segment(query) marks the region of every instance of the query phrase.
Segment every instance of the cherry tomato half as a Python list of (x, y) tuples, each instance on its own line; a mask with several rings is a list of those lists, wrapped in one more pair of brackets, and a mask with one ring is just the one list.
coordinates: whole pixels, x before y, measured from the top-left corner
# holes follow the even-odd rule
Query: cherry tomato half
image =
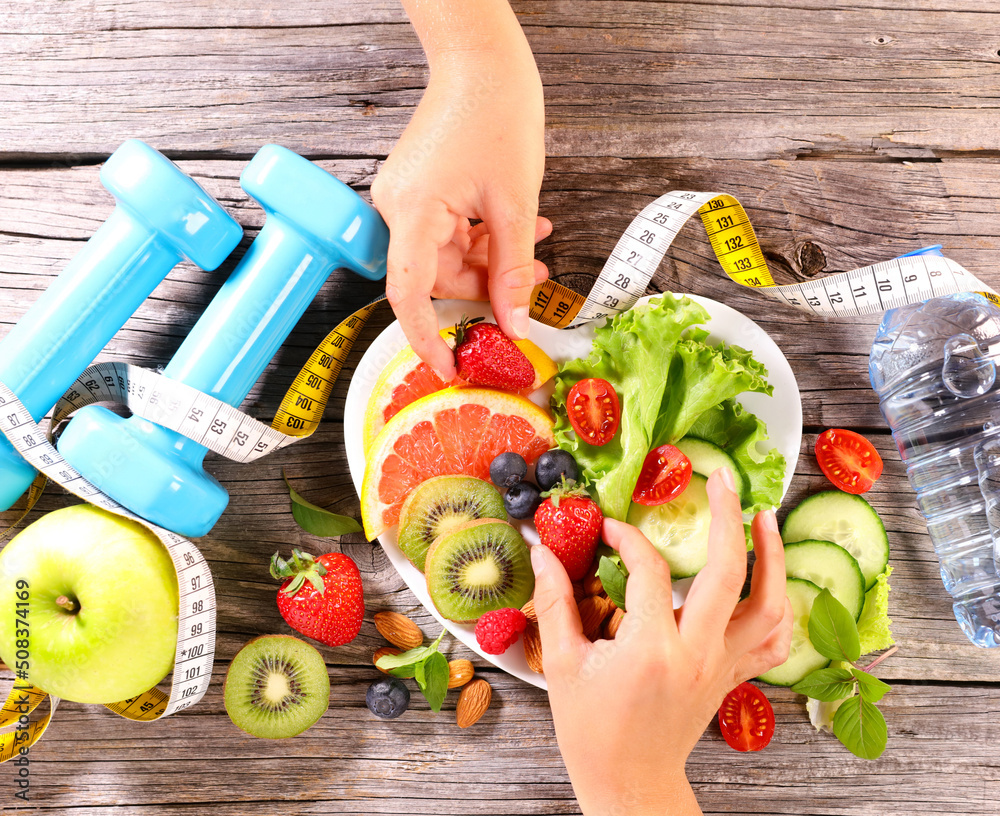
[(825, 476), (839, 489), (852, 494), (860, 494), (869, 490), (882, 473), (883, 463), (874, 446), (864, 437), (850, 430), (838, 429), (829, 429), (818, 437), (815, 447), (815, 454), (820, 467)]
[(718, 712), (718, 719), (721, 732), (729, 746), (738, 751), (759, 751), (768, 745), (773, 735), (775, 727), (775, 719), (772, 707), (764, 693), (751, 683), (744, 682), (731, 691), (725, 698)]
[(611, 441), (617, 431), (620, 421), (620, 405), (619, 398), (613, 386), (605, 380), (597, 378), (589, 378), (577, 382), (571, 389), (567, 398), (567, 410), (569, 420), (574, 430), (583, 441), (596, 446), (602, 446)]
[(679, 496), (687, 487), (692, 478), (692, 465), (687, 456), (674, 446), (667, 444), (653, 449), (645, 458), (632, 498), (634, 502), (648, 506), (664, 504)]

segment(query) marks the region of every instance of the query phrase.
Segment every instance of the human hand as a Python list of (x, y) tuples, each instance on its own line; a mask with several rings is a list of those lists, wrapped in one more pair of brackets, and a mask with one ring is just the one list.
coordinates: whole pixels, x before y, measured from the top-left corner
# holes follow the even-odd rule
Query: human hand
[(685, 761), (729, 690), (788, 659), (793, 614), (785, 595), (784, 552), (772, 510), (757, 515), (751, 527), (756, 557), (749, 597), (739, 600), (748, 569), (740, 505), (729, 470), (721, 469), (712, 474), (707, 486), (712, 516), (707, 564), (695, 579), (680, 610), (673, 610), (669, 565), (647, 539), (633, 526), (606, 517), (603, 526), (603, 540), (618, 551), (630, 574), (626, 590), (627, 611), (613, 640), (589, 641), (584, 637), (570, 582), (559, 560), (541, 544), (530, 549), (536, 574), (535, 603), (541, 637), (545, 674), (558, 742), (582, 810), (588, 816), (701, 813), (685, 775)]
[[(551, 233), (551, 222), (537, 217), (539, 192), (544, 168), (544, 115), (541, 83), (531, 53), (509, 8), (497, 8), (496, 42), (469, 48), (468, 35), (454, 37), (465, 45), (428, 51), (432, 72), (426, 91), (412, 119), (372, 185), (372, 200), (390, 228), (386, 294), (413, 349), (448, 382), (456, 375), (453, 353), (440, 336), (431, 297), (490, 300), (500, 329), (516, 339), (528, 336), (528, 304), (534, 285), (547, 277), (545, 265), (534, 259), (534, 244)], [(483, 222), (470, 227), (470, 219)]]

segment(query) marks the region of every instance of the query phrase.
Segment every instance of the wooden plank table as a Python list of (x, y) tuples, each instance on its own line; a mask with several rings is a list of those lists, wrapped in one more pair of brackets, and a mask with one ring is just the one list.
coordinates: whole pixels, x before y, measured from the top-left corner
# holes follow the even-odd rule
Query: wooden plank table
[[(933, 242), (994, 287), (998, 224), (998, 9), (966, 0), (632, 2), (628, 0), (516, 0), (514, 5), (534, 49), (546, 88), (548, 156), (540, 208), (556, 227), (538, 251), (555, 279), (584, 292), (638, 208), (668, 189), (726, 190), (744, 202), (776, 276), (787, 282), (876, 262)], [(411, 115), (428, 77), (423, 53), (396, 0), (186, 0), (66, 0), (51, 4), (9, 0), (0, 9), (0, 336), (4, 335), (109, 213), (113, 204), (98, 183), (99, 164), (127, 137), (142, 137), (174, 158), (227, 206), (248, 230), (237, 259), (262, 223), (262, 214), (237, 186), (240, 170), (262, 144), (273, 141), (302, 152), (364, 194)], [(294, 740), (275, 743), (248, 738), (231, 724), (222, 705), (222, 678), (235, 651), (253, 635), (289, 631), (277, 612), (267, 566), (270, 553), (296, 545), (318, 552), (326, 545), (295, 527), (281, 477), (283, 469), (308, 499), (343, 513), (359, 513), (342, 443), (344, 397), (357, 349), (316, 436), (248, 467), (210, 457), (209, 466), (233, 494), (230, 509), (199, 545), (211, 564), (220, 601), (217, 661), (208, 696), (190, 712), (147, 725), (127, 722), (96, 706), (63, 703), (46, 738), (31, 752), (31, 802), (14, 799), (14, 768), (0, 766), (1, 812), (103, 816), (114, 814), (566, 814), (579, 812), (557, 748), (545, 694), (475, 659), (496, 692), (484, 721), (465, 731), (455, 727), (453, 693), (438, 716), (416, 694), (410, 711), (396, 722), (375, 721), (363, 705), (374, 649), (382, 644), (370, 616), (383, 608), (411, 614), (432, 637), (437, 628), (378, 548), (353, 535), (341, 544), (363, 570), (368, 612), (361, 635), (350, 646), (323, 650), (333, 682), (331, 708), (315, 727)], [(1000, 771), (994, 756), (1000, 709), (1000, 653), (971, 647), (954, 622), (926, 531), (866, 376), (874, 318), (819, 321), (726, 282), (698, 225), (690, 225), (679, 237), (650, 288), (710, 295), (744, 312), (773, 336), (789, 358), (802, 390), (805, 437), (786, 507), (826, 486), (810, 452), (819, 431), (841, 425), (870, 434), (885, 457), (885, 474), (869, 495), (889, 528), (894, 567), (891, 613), (900, 650), (878, 670), (894, 687), (883, 702), (890, 739), (883, 758), (865, 763), (810, 726), (799, 695), (771, 688), (779, 730), (763, 754), (732, 753), (711, 725), (691, 756), (688, 771), (706, 813), (803, 814), (996, 814)], [(100, 356), (151, 366), (164, 365), (234, 265), (231, 260), (211, 274), (183, 264), (162, 284)], [(380, 290), (345, 273), (329, 281), (243, 407), (261, 419), (271, 416), (295, 372), (329, 328)], [(364, 330), (363, 347), (391, 320), (386, 309)], [(53, 488), (38, 508), (47, 512), (70, 501)], [(455, 643), (451, 655), (473, 656)]]

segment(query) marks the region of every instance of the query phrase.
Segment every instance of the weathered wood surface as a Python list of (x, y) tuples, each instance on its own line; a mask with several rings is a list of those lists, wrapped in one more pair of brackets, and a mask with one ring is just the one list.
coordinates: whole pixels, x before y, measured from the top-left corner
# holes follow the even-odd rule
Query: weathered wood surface
[[(546, 84), (549, 153), (557, 157), (582, 155), (783, 158), (835, 156), (926, 157), (996, 153), (997, 28), (1000, 11), (985, 4), (951, 2), (946, 10), (925, 0), (901, 0), (872, 7), (845, 3), (664, 3), (567, 0), (516, 3)], [(415, 35), (392, 3), (233, 2), (164, 3), (151, 12), (146, 3), (76, 0), (49, 5), (13, 0), (0, 11), (0, 84), (6, 122), (0, 152), (8, 157), (57, 155), (96, 158), (112, 151), (125, 133), (170, 144), (176, 153), (250, 156), (263, 141), (278, 141), (311, 155), (386, 155), (411, 114), (426, 79), (425, 63)]]
[[(726, 190), (744, 202), (776, 276), (786, 281), (852, 268), (933, 243), (992, 285), (1000, 285), (996, 116), (999, 11), (962, 0), (886, 0), (873, 8), (845, 0), (745, 4), (540, 0), (514, 3), (534, 46), (546, 86), (549, 154), (541, 207), (556, 229), (538, 251), (555, 278), (584, 292), (635, 211), (665, 189)], [(264, 220), (238, 186), (239, 172), (261, 144), (274, 140), (305, 153), (364, 193), (420, 97), (427, 70), (415, 36), (394, 0), (361, 3), (69, 0), (53, 5), (16, 0), (0, 8), (0, 338), (110, 212), (113, 202), (98, 184), (98, 163), (126, 137), (141, 136), (175, 157), (248, 228), (233, 260), (211, 274), (180, 265), (101, 355), (152, 366), (166, 363)], [(116, 814), (561, 814), (578, 812), (556, 745), (545, 695), (475, 659), (498, 701), (478, 726), (463, 732), (454, 726), (454, 694), (436, 717), (419, 698), (398, 722), (375, 722), (362, 703), (373, 649), (382, 644), (370, 614), (388, 607), (411, 614), (432, 637), (437, 627), (377, 548), (352, 535), (341, 544), (363, 570), (369, 614), (360, 637), (350, 646), (324, 650), (334, 683), (331, 709), (314, 729), (288, 743), (253, 741), (231, 726), (222, 706), (221, 683), (234, 652), (255, 634), (290, 631), (277, 613), (266, 560), (277, 548), (325, 546), (294, 526), (281, 478), (282, 469), (309, 499), (340, 512), (358, 513), (342, 443), (344, 394), (361, 349), (354, 351), (317, 435), (249, 467), (209, 458), (208, 466), (232, 492), (232, 506), (200, 547), (212, 565), (220, 601), (217, 663), (210, 692), (195, 710), (148, 726), (128, 723), (100, 708), (63, 702), (50, 732), (32, 753), (32, 805), (21, 807), (0, 767), (1, 810), (88, 816)], [(780, 725), (773, 745), (757, 756), (731, 753), (712, 725), (692, 756), (688, 770), (707, 814), (994, 814), (1000, 787), (992, 747), (1000, 712), (1000, 654), (972, 648), (955, 625), (926, 531), (866, 377), (875, 319), (818, 321), (725, 282), (698, 223), (683, 230), (650, 288), (708, 294), (744, 312), (775, 338), (789, 358), (802, 390), (805, 435), (787, 506), (825, 486), (810, 451), (820, 429), (841, 425), (869, 432), (884, 455), (886, 472), (869, 496), (889, 528), (894, 567), (891, 609), (901, 650), (878, 671), (895, 686), (884, 702), (891, 742), (882, 760), (865, 764), (810, 727), (799, 697), (783, 689), (770, 692)], [(335, 274), (244, 404), (257, 417), (270, 417), (298, 367), (331, 326), (379, 291), (379, 284)], [(361, 338), (364, 347), (392, 317), (378, 312)], [(68, 498), (50, 489), (39, 511), (62, 507)]]

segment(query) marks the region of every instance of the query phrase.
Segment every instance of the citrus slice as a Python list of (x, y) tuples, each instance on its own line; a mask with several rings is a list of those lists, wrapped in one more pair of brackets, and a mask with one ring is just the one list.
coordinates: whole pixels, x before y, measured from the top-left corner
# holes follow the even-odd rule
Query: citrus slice
[(386, 423), (366, 454), (366, 465), (361, 494), (362, 519), (367, 537), (370, 541), (397, 522), (401, 506), (411, 490), (425, 480), (437, 475), (460, 474), (488, 480), (490, 463), (500, 452), (511, 451), (521, 454), (530, 465), (542, 453), (554, 447), (553, 421), (545, 410), (521, 396), (492, 389), (461, 387), (441, 390), (417, 400), (401, 410)]
[[(422, 397), (448, 387), (464, 385), (463, 381), (457, 378), (448, 383), (444, 382), (430, 366), (419, 358), (410, 346), (406, 346), (393, 357), (379, 375), (368, 401), (363, 426), (363, 445), (366, 452), (387, 421), (404, 407)], [(554, 376), (557, 366), (540, 347), (527, 339), (514, 342), (528, 358), (535, 370), (535, 380), (525, 393), (534, 391)], [(453, 326), (441, 330), (440, 334), (451, 346), (454, 342)]]

